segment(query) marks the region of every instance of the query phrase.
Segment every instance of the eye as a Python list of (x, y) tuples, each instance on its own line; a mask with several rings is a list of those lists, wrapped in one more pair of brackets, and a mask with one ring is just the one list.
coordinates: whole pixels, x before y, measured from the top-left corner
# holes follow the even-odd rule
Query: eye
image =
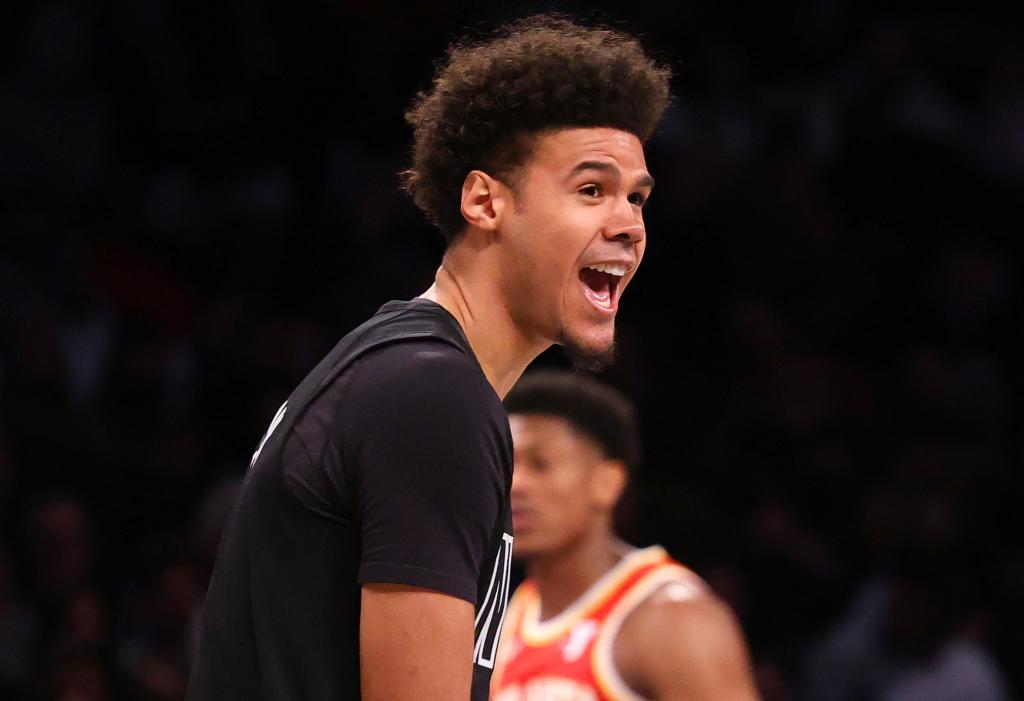
[(628, 198), (631, 204), (641, 207), (645, 204), (647, 198), (640, 192), (636, 192), (631, 194)]
[(580, 188), (578, 192), (588, 197), (599, 197), (601, 194), (601, 189), (599, 185), (595, 184), (589, 184)]

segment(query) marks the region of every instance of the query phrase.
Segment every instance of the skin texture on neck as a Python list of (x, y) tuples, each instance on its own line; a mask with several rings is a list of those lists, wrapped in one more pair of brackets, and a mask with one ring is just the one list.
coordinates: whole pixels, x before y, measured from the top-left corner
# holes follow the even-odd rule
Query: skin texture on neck
[(527, 573), (534, 582), (541, 600), (541, 620), (547, 620), (558, 615), (571, 605), (630, 551), (630, 547), (615, 537), (608, 523), (581, 538), (574, 540), (566, 549), (532, 557), (527, 565)]
[(499, 397), (504, 398), (531, 362), (552, 343), (548, 339), (528, 336), (515, 322), (510, 314), (499, 289), (492, 281), (500, 279), (487, 245), (477, 245), (479, 240), (485, 238), (470, 230), (451, 246), (435, 276), (435, 282), (421, 297), (436, 302), (454, 316), (461, 326), (487, 379)]

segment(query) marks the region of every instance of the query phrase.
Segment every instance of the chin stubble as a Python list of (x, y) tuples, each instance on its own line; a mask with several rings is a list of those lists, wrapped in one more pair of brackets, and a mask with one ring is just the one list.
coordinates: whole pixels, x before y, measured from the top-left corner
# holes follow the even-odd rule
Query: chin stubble
[(578, 341), (580, 340), (564, 334), (561, 344), (569, 358), (573, 369), (578, 372), (599, 372), (605, 370), (614, 362), (616, 346), (614, 341), (605, 348), (601, 349), (588, 348)]

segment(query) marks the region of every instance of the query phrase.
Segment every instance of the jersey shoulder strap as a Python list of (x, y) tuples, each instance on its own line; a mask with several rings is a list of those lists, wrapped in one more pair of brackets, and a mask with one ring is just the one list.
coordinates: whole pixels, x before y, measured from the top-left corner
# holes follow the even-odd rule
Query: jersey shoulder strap
[(591, 666), (594, 679), (604, 697), (624, 701), (646, 701), (631, 689), (619, 673), (614, 661), (614, 644), (619, 631), (630, 614), (657, 592), (662, 590), (674, 600), (681, 601), (695, 599), (708, 594), (710, 590), (698, 575), (677, 562), (669, 559), (645, 569), (642, 574), (621, 591), (607, 611), (601, 629), (594, 642), (591, 657)]

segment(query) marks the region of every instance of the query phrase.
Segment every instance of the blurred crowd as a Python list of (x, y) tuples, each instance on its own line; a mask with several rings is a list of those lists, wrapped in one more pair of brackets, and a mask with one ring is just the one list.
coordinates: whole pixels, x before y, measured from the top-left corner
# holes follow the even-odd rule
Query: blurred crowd
[[(1019, 238), (1024, 186), (1024, 43), (1013, 19), (962, 7), (870, 12), (849, 0), (804, 0), (784, 9), (717, 3), (609, 11), (674, 66), (676, 101), (647, 151), (658, 185), (648, 208), (649, 252), (620, 313), (619, 362), (603, 376), (637, 400), (644, 426), (645, 458), (621, 515), (623, 533), (639, 545), (658, 542), (705, 577), (735, 608), (749, 637), (765, 701), (1000, 701), (1024, 694), (1024, 532), (1019, 514), (1024, 392)], [(450, 40), (512, 16), (506, 8), (449, 0), (401, 10), (373, 3), (312, 3), (41, 0), (0, 10), (0, 604), (0, 699), (182, 699), (196, 622), (219, 537), (249, 457), (279, 403), (334, 342), (388, 299), (413, 297), (429, 286), (442, 244), (398, 187), (410, 139), (401, 114)], [(587, 15), (589, 5), (561, 3), (562, 9)], [(555, 350), (537, 363), (565, 363)]]

